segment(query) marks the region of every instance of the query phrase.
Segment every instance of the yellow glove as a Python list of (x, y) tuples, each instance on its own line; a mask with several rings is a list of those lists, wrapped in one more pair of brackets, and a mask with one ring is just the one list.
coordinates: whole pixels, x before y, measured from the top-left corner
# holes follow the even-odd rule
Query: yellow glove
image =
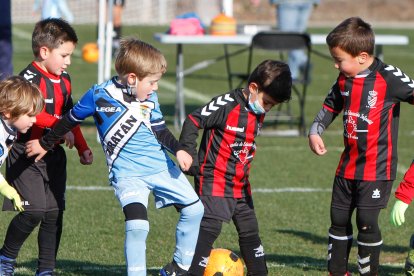
[(391, 222), (394, 226), (401, 226), (405, 221), (405, 215), (404, 217), (405, 212), (409, 205), (400, 200), (397, 199), (395, 203), (391, 212), (391, 218), (390, 216)]
[(0, 194), (9, 199), (12, 200), (15, 210), (19, 211), (20, 212), (24, 211), (24, 208), (22, 207), (22, 203), (19, 195), (16, 190), (12, 187), (4, 180), (5, 181), (0, 182)]

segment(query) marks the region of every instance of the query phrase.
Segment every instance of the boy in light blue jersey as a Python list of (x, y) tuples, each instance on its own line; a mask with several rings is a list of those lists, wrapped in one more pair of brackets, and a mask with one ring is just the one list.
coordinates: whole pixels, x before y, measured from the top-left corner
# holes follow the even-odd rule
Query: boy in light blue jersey
[(163, 118), (157, 96), (158, 82), (166, 69), (166, 61), (163, 55), (151, 45), (134, 38), (122, 39), (115, 65), (118, 75), (103, 84), (92, 86), (79, 101), (50, 132), (39, 140), (33, 140), (27, 143), (27, 155), (32, 156), (39, 154), (36, 158), (38, 160), (67, 132), (88, 117), (93, 116), (99, 135), (109, 170), (109, 180), (123, 209), (126, 227), (125, 252), (128, 276), (146, 275), (146, 262), (145, 253), (149, 224), (147, 215), (148, 197), (151, 191), (154, 195), (156, 207), (161, 208), (173, 205), (181, 213), (176, 230), (176, 245), (172, 263), (168, 265), (168, 271), (162, 268), (161, 275), (186, 275), (192, 260), (199, 231), (199, 225), (204, 211), (203, 206), (188, 180), (167, 154), (167, 150), (175, 155), (182, 171), (188, 170), (192, 162), (191, 156), (181, 149), (180, 144), (168, 129)]

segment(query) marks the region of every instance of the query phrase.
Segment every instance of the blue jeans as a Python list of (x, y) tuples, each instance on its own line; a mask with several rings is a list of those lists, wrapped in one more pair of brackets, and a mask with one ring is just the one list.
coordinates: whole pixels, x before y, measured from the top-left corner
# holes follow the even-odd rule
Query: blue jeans
[[(280, 31), (305, 32), (307, 28), (307, 23), (313, 9), (313, 3), (294, 3), (281, 3), (277, 6), (276, 10), (276, 14), (278, 22), (278, 27)], [(290, 68), (292, 75), (292, 79), (297, 79), (299, 75), (300, 71), (300, 67), (304, 66), (307, 60), (307, 56), (303, 50), (294, 50), (289, 52), (288, 59), (288, 64)]]
[(73, 23), (74, 19), (74, 17), (67, 4), (66, 0), (46, 0), (43, 2), (42, 15), (42, 19), (51, 18), (57, 18), (64, 17), (69, 23)]

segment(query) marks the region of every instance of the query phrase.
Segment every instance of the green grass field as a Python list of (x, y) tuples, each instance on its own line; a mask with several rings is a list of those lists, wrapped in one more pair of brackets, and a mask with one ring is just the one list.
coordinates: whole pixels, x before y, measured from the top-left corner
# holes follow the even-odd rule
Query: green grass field
[[(309, 151), (307, 137), (277, 137), (261, 136), (257, 138), (258, 147), (256, 157), (253, 163), (251, 179), (257, 215), (259, 220), (261, 235), (268, 261), (269, 275), (326, 275), (327, 232), (330, 224), (329, 209), (332, 181), (342, 147), (341, 122), (337, 119), (323, 136), (329, 152), (326, 156), (318, 157)], [(95, 163), (88, 167), (80, 166), (76, 151), (68, 150), (68, 173), (67, 208), (65, 213), (64, 230), (58, 256), (57, 271), (59, 275), (126, 275), (123, 249), (124, 231), (124, 219), (122, 211), (107, 182), (107, 170), (102, 150), (96, 140), (96, 134), (92, 121), (88, 121), (81, 127), (95, 155)], [(156, 211), (152, 203), (149, 209), (150, 231), (147, 242), (147, 263), (149, 275), (157, 275), (159, 268), (171, 260), (174, 244), (174, 229), (178, 216), (173, 207)], [(410, 207), (406, 213), (406, 223), (400, 228), (392, 227), (389, 222), (390, 207), (382, 212), (380, 220), (384, 243), (381, 258), (380, 275), (402, 275), (409, 237), (414, 230), (414, 210)], [(127, 26), (124, 31), (125, 35), (135, 35), (159, 48), (165, 55), (169, 64), (168, 71), (160, 83), (159, 96), (164, 114), (172, 130), (175, 95), (175, 47), (171, 45), (162, 45), (153, 40), (153, 33), (165, 31), (168, 27)], [(185, 87), (193, 92), (186, 96), (187, 113), (201, 105), (212, 96), (226, 92), (228, 88), (224, 62), (220, 62), (185, 79)], [(308, 126), (320, 108), (324, 98), (337, 75), (332, 62), (313, 54), (312, 59), (313, 69), (311, 83), (306, 104), (306, 119)], [(86, 64), (80, 57), (81, 45), (95, 40), (95, 26), (74, 25), (80, 40), (69, 70), (72, 80), (75, 101), (97, 80), (97, 64)], [(394, 185), (395, 189), (413, 158), (413, 125), (414, 109), (405, 103), (401, 110), (399, 152), (399, 172)], [(30, 44), (32, 25), (17, 25), (13, 27), (14, 50), (14, 65), (16, 74), (33, 59)], [(414, 46), (384, 46), (385, 62), (400, 67), (409, 75), (414, 77)], [(36, 268), (37, 248), (36, 233), (33, 233), (23, 247), (18, 260), (17, 275), (33, 275)], [(198, 61), (223, 54), (222, 46), (184, 46), (186, 66)], [(233, 224), (225, 225), (215, 246), (227, 248), (239, 253), (236, 233)], [(13, 214), (3, 212), (0, 218), (0, 240), (4, 238), (6, 228)], [(414, 30), (377, 30), (377, 33), (407, 34), (414, 42)], [(357, 274), (355, 245), (350, 255), (350, 271)], [(236, 68), (244, 68), (247, 56), (238, 56), (232, 60)], [(328, 53), (326, 46), (316, 46), (317, 51)], [(310, 29), (315, 33), (324, 33), (330, 29)], [(392, 196), (389, 207), (395, 202)]]

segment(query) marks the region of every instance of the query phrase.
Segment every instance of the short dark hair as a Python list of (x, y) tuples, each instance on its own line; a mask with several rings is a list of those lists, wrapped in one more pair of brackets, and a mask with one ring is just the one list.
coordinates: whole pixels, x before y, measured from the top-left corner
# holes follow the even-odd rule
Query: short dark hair
[(279, 103), (286, 102), (291, 99), (291, 95), (292, 79), (290, 70), (289, 66), (285, 63), (280, 61), (272, 60), (265, 60), (256, 67), (250, 75), (248, 79), (248, 83), (253, 82), (257, 84), (260, 90), (267, 94), (273, 99)]
[(38, 56), (40, 52), (40, 48), (44, 46), (52, 50), (58, 48), (62, 44), (69, 41), (77, 45), (78, 39), (75, 31), (68, 22), (62, 19), (58, 18), (47, 18), (36, 23), (32, 35), (32, 49), (35, 56)]
[(354, 57), (358, 56), (362, 52), (366, 52), (370, 55), (374, 54), (375, 41), (375, 37), (374, 32), (369, 24), (364, 21), (358, 17), (351, 17), (344, 20), (329, 33), (326, 39), (327, 43), (330, 49), (338, 47), (342, 50)]

